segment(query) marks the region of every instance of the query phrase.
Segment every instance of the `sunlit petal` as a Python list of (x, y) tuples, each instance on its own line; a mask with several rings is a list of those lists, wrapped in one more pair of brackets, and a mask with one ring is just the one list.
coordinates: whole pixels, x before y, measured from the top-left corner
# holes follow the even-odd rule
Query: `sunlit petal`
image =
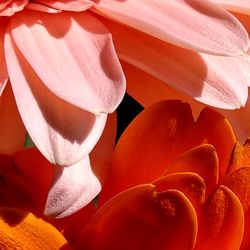
[(245, 105), (247, 98), (247, 80), (245, 75), (242, 71), (242, 64), (246, 69), (249, 65), (246, 60), (242, 58), (241, 63), (234, 58), (210, 55), (194, 52), (174, 46), (122, 25), (116, 24), (106, 19), (102, 19), (103, 23), (108, 27), (113, 36), (119, 58), (152, 75), (179, 91), (194, 98), (199, 101), (212, 106), (227, 109), (234, 109)]
[(98, 13), (114, 20), (133, 27), (158, 38), (164, 41), (172, 43), (182, 47), (215, 54), (226, 55), (238, 55), (247, 50), (249, 43), (249, 39), (246, 32), (240, 22), (227, 12), (206, 1), (200, 1), (170, 0), (172, 1), (159, 0), (156, 2), (153, 0), (128, 0), (124, 1), (110, 0), (95, 0), (94, 8)]
[(92, 7), (93, 3), (92, 1), (88, 0), (73, 0), (67, 1), (61, 0), (57, 1), (51, 0), (36, 0), (37, 3), (40, 3), (53, 8), (68, 11), (84, 11)]
[(96, 116), (90, 113), (80, 109), (62, 100), (49, 91), (37, 76), (22, 56), (20, 52), (15, 48), (10, 36), (6, 35), (5, 49), (10, 78), (18, 108), (26, 128), (34, 143), (50, 162), (64, 166), (69, 166), (79, 161), (91, 151), (101, 135), (106, 121), (107, 115), (103, 114)]
[(225, 8), (231, 11), (233, 11), (241, 13), (250, 14), (250, 1), (248, 0), (210, 0), (213, 2), (220, 5)]
[(95, 198), (101, 189), (101, 185), (90, 166), (89, 158), (85, 157), (83, 160), (70, 167), (56, 167), (53, 183), (50, 189), (45, 207), (44, 214), (47, 216), (60, 218), (68, 216), (85, 206)]
[(72, 104), (96, 114), (103, 112), (112, 112), (120, 102), (124, 94), (125, 88), (125, 82), (121, 67), (116, 55), (113, 45), (111, 37), (106, 28), (92, 15), (87, 12), (70, 14), (69, 12), (53, 15), (47, 13), (23, 11), (12, 18), (10, 27), (13, 38), (17, 46), (38, 76), (53, 93), (64, 100)]
[(71, 249), (67, 242), (60, 232), (56, 230), (53, 226), (40, 219), (36, 217), (32, 214), (11, 208), (0, 207), (0, 248), (6, 250), (11, 250), (19, 248), (19, 245), (23, 250), (34, 249), (49, 249), (53, 250), (62, 249), (69, 250)]

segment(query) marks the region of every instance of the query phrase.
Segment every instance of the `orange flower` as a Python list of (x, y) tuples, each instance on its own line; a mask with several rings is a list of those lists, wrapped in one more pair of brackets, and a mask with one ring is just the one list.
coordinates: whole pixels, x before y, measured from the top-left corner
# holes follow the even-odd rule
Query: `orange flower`
[[(62, 232), (74, 249), (189, 249), (248, 249), (250, 245), (249, 237), (250, 231), (249, 219), (250, 167), (249, 141), (243, 146), (237, 142), (230, 124), (221, 114), (209, 108), (203, 110), (195, 122), (189, 105), (178, 101), (163, 101), (152, 106), (145, 110), (132, 121), (119, 140), (113, 153), (110, 170), (103, 189), (98, 198), (98, 208), (91, 204), (72, 215), (66, 218), (48, 221)], [(34, 194), (39, 188), (41, 195), (47, 188), (41, 189), (42, 185), (33, 183), (33, 189), (28, 188), (31, 182), (26, 181), (24, 191), (30, 197), (23, 207), (39, 215), (42, 201)], [(17, 208), (24, 201), (18, 201), (19, 183), (11, 190), (5, 183), (10, 177), (10, 173), (3, 169), (3, 183), (1, 187), (1, 193), (8, 192), (2, 205), (11, 205)], [(35, 175), (38, 180), (44, 180), (42, 167), (36, 169), (40, 174)], [(20, 169), (21, 161), (25, 167), (25, 161), (15, 160), (16, 167)], [(1, 165), (4, 166), (4, 158), (1, 156)]]

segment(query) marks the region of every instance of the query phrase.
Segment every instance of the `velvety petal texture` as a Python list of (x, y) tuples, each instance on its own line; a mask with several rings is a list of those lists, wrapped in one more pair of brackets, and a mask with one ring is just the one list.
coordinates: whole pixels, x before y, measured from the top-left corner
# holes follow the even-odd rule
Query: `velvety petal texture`
[[(35, 12), (23, 11), (20, 15), (16, 15), (11, 19), (10, 26), (10, 32), (15, 44), (24, 56), (38, 76), (49, 89), (56, 95), (66, 101), (76, 106), (97, 114), (101, 112), (112, 112), (120, 102), (123, 96), (125, 88), (125, 82), (122, 70), (114, 49), (111, 37), (107, 30), (97, 19), (87, 12), (70, 14), (69, 12), (65, 12), (55, 15), (39, 12)], [(11, 82), (16, 82), (13, 78)]]
[(29, 0), (13, 0), (9, 1), (5, 1), (1, 4), (0, 9), (0, 16), (11, 16), (15, 14), (17, 12), (22, 11), (27, 4), (28, 4)]
[(94, 9), (97, 13), (140, 30), (164, 41), (172, 43), (185, 48), (216, 54), (225, 55), (238, 55), (246, 51), (249, 43), (249, 39), (243, 26), (232, 15), (215, 5), (207, 1), (201, 1), (169, 0), (171, 1), (160, 0), (156, 2), (153, 0), (128, 0), (124, 1), (110, 0), (95, 0)]
[(81, 208), (85, 206), (95, 198), (101, 189), (101, 185), (99, 181), (93, 172), (91, 168), (89, 158), (85, 157), (82, 161), (80, 161), (74, 165), (69, 167), (55, 167), (55, 174), (52, 186), (48, 194), (47, 202), (46, 203), (44, 213), (47, 216), (54, 217), (58, 218), (68, 216), (77, 211)]
[(6, 35), (5, 46), (6, 57), (13, 90), (18, 108), (26, 128), (34, 143), (50, 162), (56, 164), (64, 166), (69, 166), (74, 164), (85, 157), (91, 151), (103, 132), (107, 116), (106, 114), (101, 114), (97, 116), (74, 106), (69, 103), (64, 101), (53, 94), (42, 82), (35, 73), (16, 47), (10, 35)]
[(247, 89), (248, 79), (242, 70), (242, 65), (246, 72), (249, 65), (246, 56), (239, 61), (234, 58), (228, 57), (209, 55), (202, 53), (193, 52), (167, 43), (154, 38), (141, 32), (132, 29), (123, 25), (118, 24), (103, 18), (102, 21), (109, 29), (113, 36), (119, 58), (128, 63), (150, 74), (179, 91), (194, 98), (203, 103), (216, 107), (227, 109), (235, 109), (245, 105), (247, 98)]

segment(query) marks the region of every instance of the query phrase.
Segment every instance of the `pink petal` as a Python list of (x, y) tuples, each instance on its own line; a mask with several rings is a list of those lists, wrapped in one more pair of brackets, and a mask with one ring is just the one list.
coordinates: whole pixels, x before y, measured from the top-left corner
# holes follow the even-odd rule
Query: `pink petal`
[[(3, 5), (1, 6), (0, 15), (1, 16), (11, 16), (15, 14), (17, 12), (22, 11), (27, 4), (29, 0), (13, 0), (15, 1), (11, 0), (13, 1), (7, 1), (8, 5), (5, 4), (7, 3), (3, 3)], [(3, 7), (4, 5), (5, 7), (4, 9)]]
[[(6, 59), (12, 86), (18, 108), (26, 128), (34, 143), (47, 159), (52, 163), (65, 166), (69, 166), (74, 164), (84, 158), (93, 148), (101, 136), (106, 120), (107, 114), (102, 114), (96, 116), (84, 110), (78, 108), (64, 101), (51, 93), (32, 70), (14, 44), (10, 34), (6, 34), (5, 47)], [(67, 88), (61, 90), (67, 92)]]
[[(179, 92), (167, 85), (163, 82), (140, 70), (124, 62), (122, 65), (127, 78), (128, 87), (128, 93), (134, 98), (142, 105), (145, 107), (147, 107), (158, 101), (166, 99), (179, 99), (183, 101), (188, 102), (191, 106), (194, 117), (197, 118), (200, 112), (205, 106), (204, 104), (200, 103), (186, 95)], [(250, 99), (249, 97), (245, 107), (237, 110), (231, 110), (215, 109), (224, 115), (228, 119), (231, 124), (236, 135), (237, 140), (244, 144), (245, 140), (249, 137), (250, 133)], [(140, 78), (140, 81), (136, 80)]]
[(38, 11), (49, 13), (60, 13), (61, 11), (62, 10), (55, 9), (47, 6), (32, 2), (29, 2), (26, 7), (26, 9)]
[(92, 1), (86, 0), (73, 0), (69, 1), (61, 0), (57, 1), (53, 0), (36, 0), (37, 3), (43, 4), (46, 6), (48, 6), (57, 9), (69, 11), (84, 11), (92, 7), (93, 3)]
[(231, 11), (233, 11), (241, 13), (250, 14), (250, 1), (248, 0), (211, 0), (211, 2), (218, 4), (227, 9)]
[(249, 39), (245, 30), (238, 20), (227, 12), (206, 1), (197, 1), (175, 0), (170, 1), (162, 0), (129, 0), (125, 1), (109, 0), (95, 0), (94, 10), (98, 13), (116, 21), (123, 23), (160, 39), (177, 45), (186, 48), (214, 54), (225, 55), (238, 55), (247, 50), (249, 43)]
[(157, 78), (183, 93), (192, 97), (199, 101), (212, 106), (227, 109), (233, 109), (241, 107), (246, 103), (247, 97), (247, 84), (244, 73), (241, 70), (241, 66), (235, 58), (229, 57), (217, 56), (194, 52), (174, 46), (122, 25), (116, 24), (106, 19), (102, 19), (103, 23), (108, 27), (112, 34), (116, 47), (118, 55), (121, 59), (152, 75)]
[(14, 16), (11, 20), (11, 33), (17, 46), (38, 76), (53, 93), (64, 100), (72, 104), (96, 114), (103, 112), (112, 112), (120, 102), (125, 92), (125, 79), (119, 62), (115, 53), (111, 37), (106, 28), (93, 16), (87, 12), (81, 13), (77, 13), (63, 12), (60, 14), (53, 15), (41, 12), (24, 11)]
[(44, 213), (46, 216), (50, 216), (60, 218), (68, 216), (77, 211), (86, 205), (95, 198), (101, 189), (101, 185), (99, 181), (96, 177), (91, 168), (89, 158), (87, 157), (81, 161), (74, 165), (69, 167), (56, 167), (54, 179), (53, 183), (48, 195), (47, 201), (45, 206)]
[(5, 60), (4, 49), (3, 45), (5, 30), (6, 30), (7, 20), (4, 18), (0, 18), (0, 60), (1, 64), (0, 71), (0, 97), (6, 85), (8, 80), (8, 75)]

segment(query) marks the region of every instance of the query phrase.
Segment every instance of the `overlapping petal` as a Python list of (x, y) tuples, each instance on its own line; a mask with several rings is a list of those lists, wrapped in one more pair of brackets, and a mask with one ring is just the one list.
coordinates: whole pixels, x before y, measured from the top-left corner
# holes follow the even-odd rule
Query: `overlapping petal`
[(238, 61), (234, 58), (209, 55), (202, 53), (193, 52), (167, 43), (154, 38), (143, 33), (129, 28), (103, 18), (102, 21), (109, 29), (113, 36), (119, 58), (152, 75), (179, 91), (194, 98), (203, 103), (216, 107), (227, 109), (235, 109), (245, 105), (247, 98), (247, 80), (246, 76), (242, 70), (242, 65), (246, 70), (249, 65), (246, 58)]
[(83, 158), (91, 151), (101, 135), (106, 121), (107, 115), (103, 114), (96, 116), (86, 111), (76, 107), (62, 100), (49, 91), (25, 60), (22, 55), (15, 46), (10, 36), (6, 35), (5, 49), (6, 51), (7, 63), (14, 93), (18, 108), (26, 128), (34, 143), (50, 162), (64, 166), (69, 166), (74, 164)]
[(70, 14), (67, 12), (55, 15), (39, 12), (34, 12), (25, 11), (16, 15), (11, 19), (10, 28), (10, 32), (16, 45), (42, 81), (54, 94), (66, 101), (76, 106), (97, 114), (101, 112), (112, 112), (120, 102), (124, 94), (125, 82), (121, 67), (115, 53), (111, 37), (107, 30), (97, 19), (87, 12)]
[[(208, 164), (211, 174), (213, 180), (209, 180), (209, 192), (211, 192), (218, 180), (218, 173), (220, 178), (224, 175), (230, 158), (232, 149), (235, 143), (235, 137), (231, 127), (227, 120), (221, 115), (213, 110), (208, 109), (204, 109), (195, 123), (190, 108), (188, 104), (176, 101), (162, 101), (150, 107), (137, 116), (124, 132), (116, 146), (113, 155), (109, 175), (104, 187), (104, 189), (100, 196), (100, 200), (101, 204), (115, 194), (129, 187), (143, 183), (147, 183), (152, 181), (168, 171), (171, 167), (171, 163), (181, 154), (193, 147), (206, 143), (211, 143), (215, 148), (217, 152), (220, 164), (220, 168), (218, 172), (217, 159), (215, 153), (209, 152), (214, 156)], [(184, 170), (187, 171), (192, 171), (192, 166)], [(199, 161), (194, 159), (195, 164), (200, 165)], [(208, 127), (207, 124), (213, 124), (213, 126)], [(207, 148), (205, 147), (205, 153)]]
[(249, 0), (210, 0), (213, 2), (220, 5), (225, 8), (231, 11), (233, 11), (241, 13), (250, 14), (250, 4)]
[(202, 217), (199, 221), (199, 225), (198, 238), (196, 244), (195, 249), (199, 250), (212, 249), (219, 249), (223, 246), (224, 249), (240, 249), (241, 242), (243, 237), (244, 229), (244, 215), (242, 207), (240, 202), (236, 195), (232, 191), (226, 187), (221, 185), (206, 203), (203, 209), (202, 213)]
[(156, 2), (153, 0), (127, 0), (123, 1), (111, 0), (95, 0), (94, 9), (97, 13), (140, 30), (164, 41), (172, 43), (185, 48), (216, 54), (225, 55), (238, 55), (247, 50), (249, 43), (247, 34), (240, 22), (227, 12), (206, 1), (194, 1), (176, 0), (170, 1), (160, 0)]
[[(95, 249), (99, 250), (104, 249), (177, 249), (192, 249), (195, 243), (197, 231), (197, 220), (195, 211), (192, 205), (185, 195), (179, 191), (175, 190), (170, 190), (162, 192), (156, 192), (154, 185), (147, 184), (134, 187), (118, 195), (108, 202), (96, 212), (86, 225), (81, 236), (81, 243), (82, 249)], [(186, 230), (182, 230), (183, 226)]]
[(48, 194), (44, 212), (46, 216), (57, 217), (57, 218), (64, 217), (68, 216), (85, 206), (93, 200), (101, 190), (101, 184), (91, 168), (90, 162), (88, 157), (85, 157), (84, 159), (69, 167), (55, 167), (55, 174), (53, 182)]

